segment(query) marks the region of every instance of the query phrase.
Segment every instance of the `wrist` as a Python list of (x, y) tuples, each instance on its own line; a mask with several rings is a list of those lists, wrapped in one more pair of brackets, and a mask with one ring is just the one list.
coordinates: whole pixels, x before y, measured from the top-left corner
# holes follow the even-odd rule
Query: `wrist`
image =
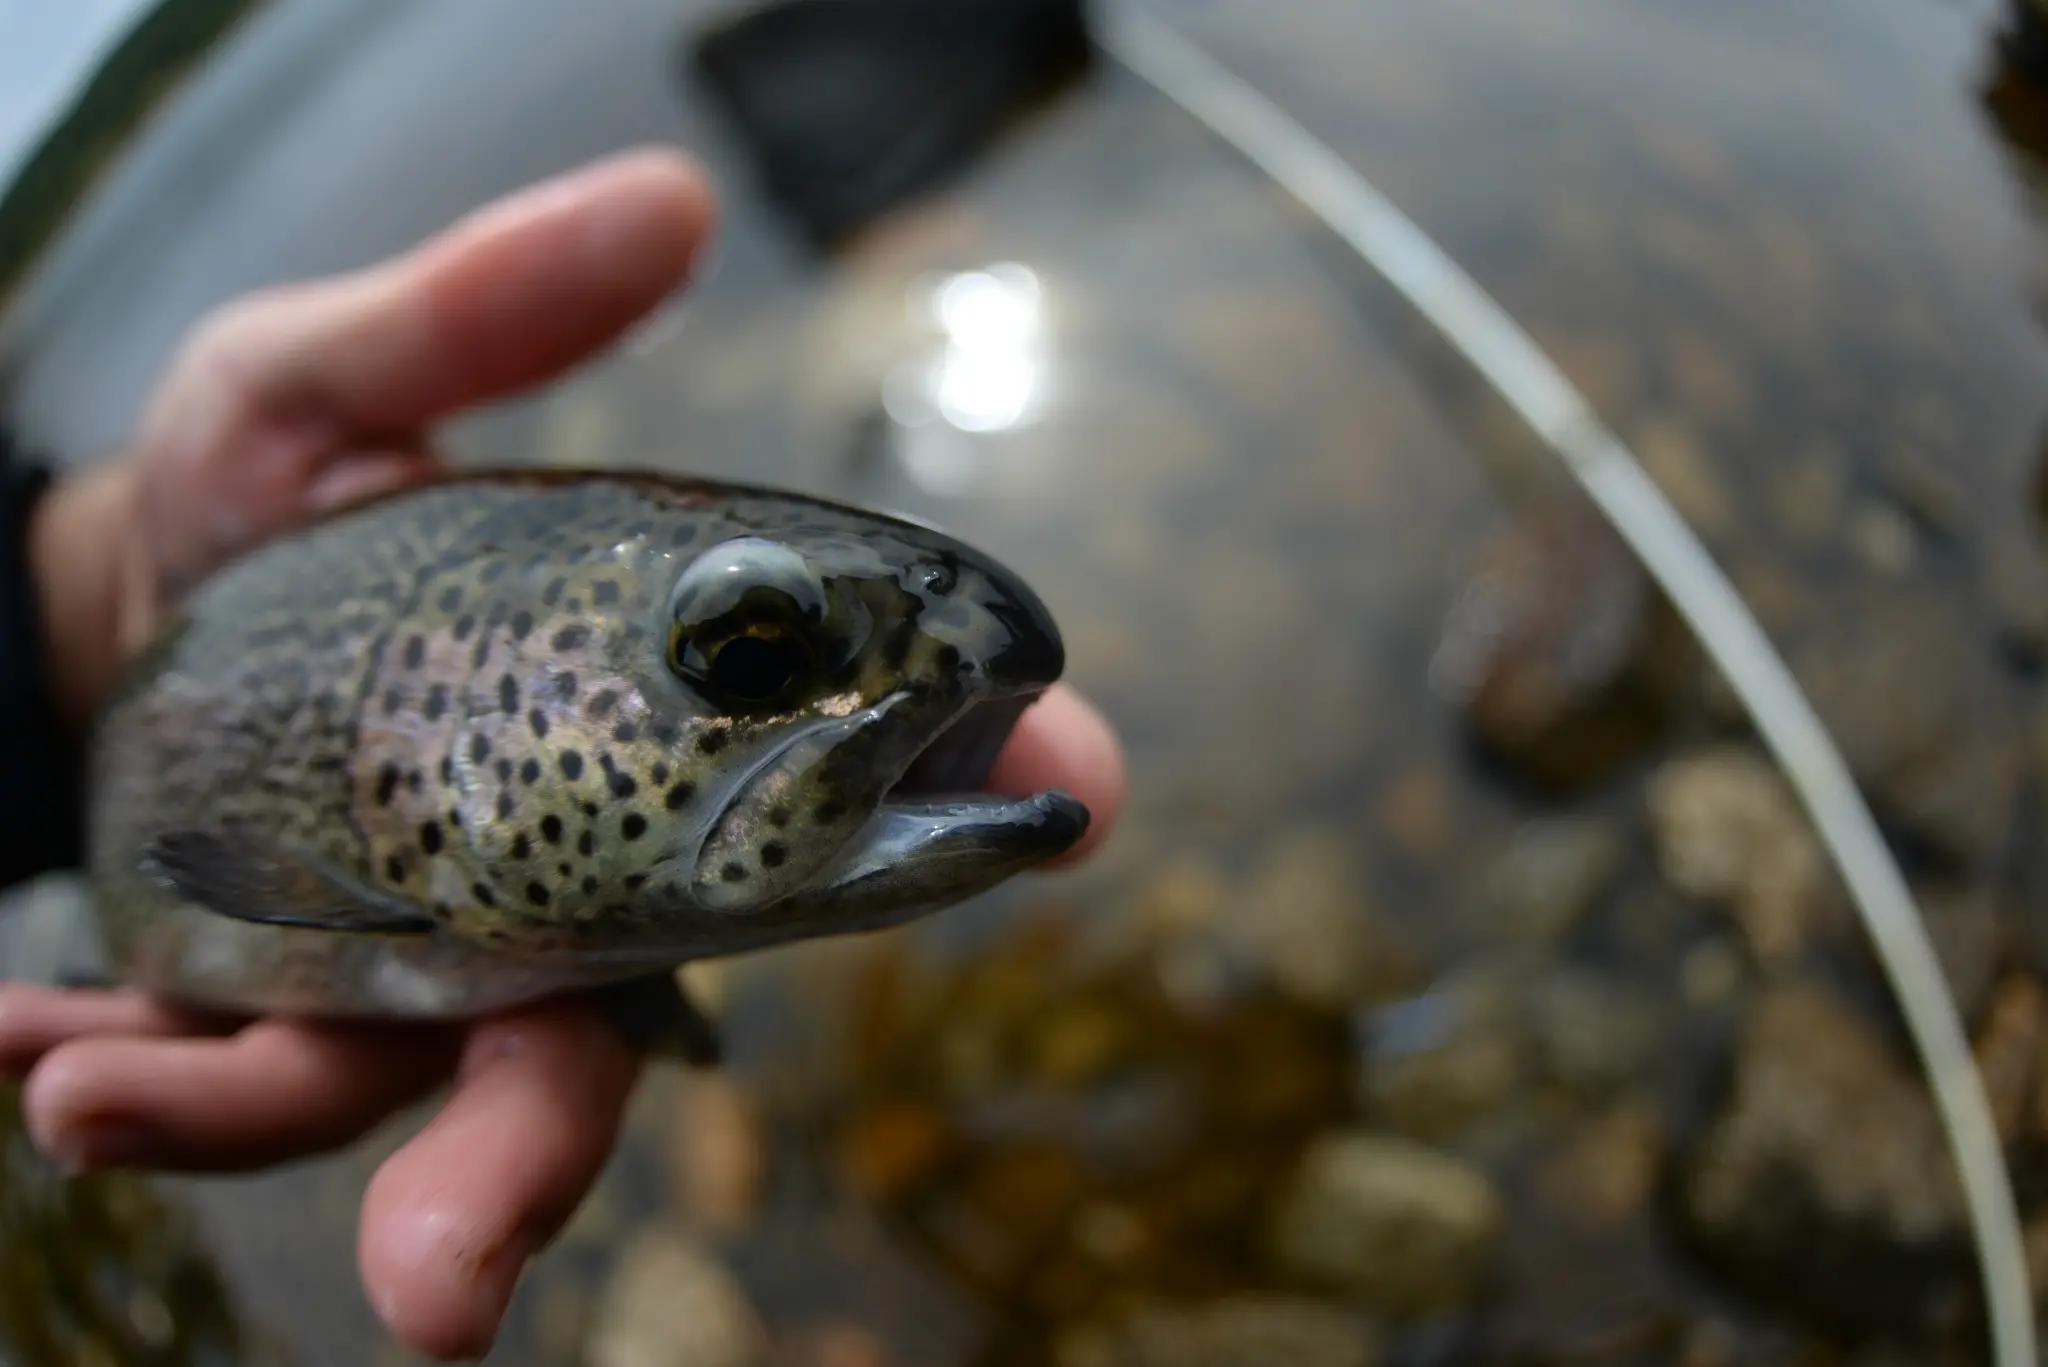
[(27, 528), (27, 551), (36, 591), (45, 650), (46, 684), (53, 706), (74, 732), (85, 729), (117, 677), (126, 657), (120, 634), (128, 561), (138, 548), (137, 476), (132, 460), (112, 460), (55, 482), (37, 503)]

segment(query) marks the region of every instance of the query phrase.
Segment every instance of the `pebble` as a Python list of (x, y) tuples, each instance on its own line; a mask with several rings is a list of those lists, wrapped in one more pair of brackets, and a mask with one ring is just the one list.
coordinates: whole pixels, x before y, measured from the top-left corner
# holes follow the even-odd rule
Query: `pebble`
[(1731, 911), (1755, 960), (1766, 969), (1783, 969), (1799, 960), (1821, 927), (1828, 869), (1805, 816), (1771, 762), (1745, 749), (1726, 748), (1665, 763), (1652, 777), (1646, 794), (1660, 869), (1675, 889)]
[(1916, 1324), (1971, 1271), (1963, 1207), (1941, 1125), (1917, 1074), (1896, 1057), (1872, 1024), (1826, 990), (1802, 983), (1769, 988), (1745, 1019), (1734, 1058), (1732, 1085), (1721, 1110), (1683, 1166), (1681, 1206), (1689, 1232), (1722, 1273), (1765, 1298), (1849, 1327), (1869, 1329)]
[(1490, 917), (1504, 930), (1538, 944), (1553, 944), (1569, 936), (1611, 889), (1619, 873), (1624, 853), (1623, 839), (1615, 824), (1599, 816), (1552, 816), (1528, 820), (1517, 829), (1489, 875), (1482, 898)]
[(1311, 1144), (1276, 1207), (1273, 1229), (1274, 1253), (1288, 1271), (1358, 1296), (1368, 1308), (1397, 1317), (1423, 1316), (1461, 1306), (1476, 1294), (1502, 1231), (1503, 1209), (1490, 1179), (1478, 1168), (1445, 1152), (1407, 1140), (1366, 1132), (1339, 1132)]
[(1269, 1294), (1230, 1296), (1203, 1306), (1144, 1305), (1112, 1325), (1090, 1324), (1067, 1330), (1057, 1341), (1052, 1356), (1055, 1367), (1280, 1367), (1373, 1367), (1378, 1362), (1380, 1337), (1372, 1320), (1346, 1308), (1303, 1297)]
[(596, 1310), (584, 1357), (590, 1367), (761, 1367), (769, 1348), (767, 1331), (742, 1286), (710, 1251), (680, 1233), (654, 1226), (639, 1234), (621, 1250)]

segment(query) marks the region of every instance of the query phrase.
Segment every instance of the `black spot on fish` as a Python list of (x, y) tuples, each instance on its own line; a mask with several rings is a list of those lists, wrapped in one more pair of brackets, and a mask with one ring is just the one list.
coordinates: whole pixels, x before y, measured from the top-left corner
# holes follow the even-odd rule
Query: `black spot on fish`
[(447, 708), (449, 696), (448, 688), (445, 684), (438, 683), (431, 685), (423, 709), (423, 717), (430, 722), (438, 721), (444, 714)]
[(460, 585), (450, 585), (443, 590), (439, 596), (438, 603), (439, 610), (445, 613), (453, 613), (460, 607), (462, 594)]
[(546, 907), (551, 900), (549, 891), (545, 886), (537, 882), (529, 882), (525, 888), (527, 900), (533, 905), (539, 907)]
[(495, 771), (500, 782), (509, 782), (513, 767), (512, 762), (509, 758), (501, 756), (496, 762)]
[(410, 793), (417, 794), (422, 791), (424, 784), (424, 777), (422, 771), (418, 769), (413, 769), (407, 774), (406, 785)]
[(638, 735), (638, 728), (631, 720), (622, 720), (615, 725), (613, 732), (613, 739), (622, 744), (635, 742)]
[(618, 700), (617, 692), (606, 688), (593, 695), (588, 705), (588, 714), (594, 718), (602, 718), (612, 711)]
[(507, 563), (501, 559), (495, 559), (485, 564), (479, 575), (479, 581), (486, 585), (492, 584), (502, 577), (507, 568)]
[(530, 634), (534, 625), (534, 615), (529, 611), (522, 609), (514, 613), (510, 621), (510, 630), (514, 640), (523, 642)]
[(540, 708), (534, 708), (529, 712), (528, 717), (530, 728), (537, 739), (545, 739), (549, 729), (549, 721), (545, 713)]
[(529, 785), (537, 783), (541, 775), (541, 767), (537, 759), (527, 758), (520, 767), (520, 776), (522, 781)]
[(935, 654), (935, 665), (942, 673), (955, 673), (960, 667), (961, 659), (958, 649), (949, 643), (941, 646)]
[(512, 858), (523, 861), (529, 859), (532, 853), (532, 843), (528, 833), (520, 832), (515, 838), (511, 847)]
[(614, 797), (622, 800), (632, 797), (639, 786), (632, 776), (615, 768), (611, 761), (611, 756), (603, 756), (604, 769), (606, 769), (609, 788)]
[(620, 599), (620, 588), (615, 581), (603, 579), (597, 581), (592, 588), (592, 600), (595, 606), (603, 607), (616, 605)]
[(565, 703), (573, 701), (578, 690), (578, 679), (574, 672), (564, 671), (555, 675), (554, 684), (558, 698)]
[(763, 846), (761, 853), (761, 861), (764, 867), (772, 869), (781, 866), (786, 860), (787, 852), (784, 846), (775, 842), (769, 842)]
[(482, 882), (472, 884), (472, 893), (478, 903), (487, 908), (494, 908), (496, 904), (495, 898), (490, 888)]
[(594, 856), (596, 845), (594, 832), (586, 829), (580, 837), (578, 843), (578, 852), (586, 858)]
[(551, 641), (552, 649), (559, 651), (567, 651), (577, 649), (587, 640), (589, 633), (588, 628), (579, 624), (571, 624), (557, 631)]
[(689, 546), (696, 538), (699, 530), (693, 525), (686, 525), (677, 528), (671, 538), (671, 547), (679, 549)]
[(589, 818), (596, 818), (599, 814), (599, 806), (594, 802), (585, 802), (581, 804), (581, 809), (584, 815)]
[(587, 895), (595, 893), (600, 885), (598, 879), (594, 876), (587, 876), (582, 879), (581, 886), (583, 892)]
[(517, 681), (512, 673), (508, 672), (501, 676), (498, 687), (499, 708), (507, 715), (515, 715), (519, 709), (519, 690)]
[(579, 780), (584, 770), (583, 756), (575, 750), (565, 751), (560, 757), (559, 764), (561, 772), (566, 779), (572, 782)]
[(501, 792), (498, 797), (496, 805), (497, 814), (500, 820), (510, 820), (516, 809), (516, 804), (511, 792)]
[(647, 826), (646, 818), (637, 813), (632, 813), (623, 818), (620, 829), (622, 837), (629, 841), (635, 840), (645, 833)]
[(687, 780), (680, 780), (668, 789), (664, 799), (666, 808), (671, 811), (679, 810), (689, 802), (694, 795), (694, 784)]
[(583, 609), (583, 601), (579, 596), (571, 595), (564, 605), (565, 611), (571, 614), (580, 614)]
[(400, 883), (405, 881), (406, 871), (403, 859), (397, 853), (387, 857), (385, 864), (385, 873), (389, 882)]
[(387, 762), (380, 768), (375, 791), (376, 804), (380, 807), (389, 807), (401, 779), (401, 771), (395, 763)]
[(816, 820), (821, 823), (829, 824), (842, 818), (846, 813), (845, 807), (839, 802), (829, 800), (820, 804), (816, 809)]
[(402, 709), (403, 701), (402, 695), (396, 687), (391, 687), (386, 690), (383, 696), (383, 711), (386, 716), (394, 716)]
[(542, 601), (545, 606), (553, 608), (559, 600), (566, 587), (566, 579), (558, 576), (549, 582), (542, 595)]
[(443, 847), (443, 834), (440, 824), (434, 821), (426, 821), (419, 827), (419, 844), (424, 853), (430, 856), (438, 854)]
[(643, 873), (635, 873), (627, 876), (624, 880), (624, 886), (630, 891), (636, 891), (646, 884), (647, 875)]
[(458, 641), (466, 641), (476, 626), (476, 619), (473, 613), (464, 613), (454, 622), (452, 630), (454, 639)]
[(473, 670), (481, 670), (489, 659), (492, 643), (491, 639), (487, 634), (479, 637), (475, 647), (472, 652), (471, 661)]
[(678, 740), (678, 730), (673, 723), (663, 719), (657, 719), (649, 724), (649, 733), (652, 739), (663, 746), (671, 746)]
[(543, 837), (550, 844), (559, 845), (563, 836), (563, 824), (560, 818), (553, 814), (546, 814), (540, 824), (540, 830)]
[(445, 755), (440, 763), (440, 779), (444, 786), (452, 786), (455, 780), (453, 755)]
[(697, 744), (699, 751), (707, 755), (715, 755), (724, 749), (728, 740), (728, 734), (722, 730), (705, 731), (699, 738)]
[(736, 883), (746, 880), (747, 872), (744, 866), (737, 861), (729, 861), (722, 867), (721, 874), (724, 881), (730, 883)]
[(423, 635), (415, 634), (409, 638), (404, 648), (402, 660), (406, 669), (416, 669), (423, 665), (426, 645)]
[(779, 804), (772, 806), (767, 815), (767, 819), (771, 825), (780, 828), (786, 827), (790, 818), (790, 812), (786, 805)]
[(489, 758), (491, 751), (491, 746), (488, 738), (483, 733), (479, 732), (472, 735), (470, 747), (470, 759), (473, 764), (481, 765)]

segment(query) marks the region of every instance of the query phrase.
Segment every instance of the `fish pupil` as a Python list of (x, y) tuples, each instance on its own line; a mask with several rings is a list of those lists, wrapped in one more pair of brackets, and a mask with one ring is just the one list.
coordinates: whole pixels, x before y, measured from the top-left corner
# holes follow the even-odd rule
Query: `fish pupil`
[(806, 657), (802, 646), (785, 638), (742, 635), (726, 643), (711, 662), (710, 681), (720, 692), (737, 698), (754, 701), (772, 698), (786, 688), (804, 667)]

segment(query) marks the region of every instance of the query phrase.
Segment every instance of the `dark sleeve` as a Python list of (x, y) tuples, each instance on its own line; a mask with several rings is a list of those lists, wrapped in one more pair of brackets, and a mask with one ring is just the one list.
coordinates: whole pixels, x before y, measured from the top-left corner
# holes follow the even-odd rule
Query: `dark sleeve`
[(40, 601), (28, 562), (27, 535), (29, 516), (51, 482), (48, 471), (30, 462), (16, 447), (5, 429), (0, 427), (0, 889), (49, 871), (78, 865), (83, 855), (82, 753), (57, 717), (46, 683)]

